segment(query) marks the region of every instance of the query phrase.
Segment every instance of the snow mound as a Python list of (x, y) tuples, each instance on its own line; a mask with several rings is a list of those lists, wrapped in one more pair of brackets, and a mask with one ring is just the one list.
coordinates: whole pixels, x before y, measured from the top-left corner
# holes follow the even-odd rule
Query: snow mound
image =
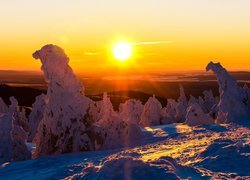
[(66, 154), (55, 156), (49, 156), (21, 162), (14, 162), (0, 166), (0, 179), (26, 179), (32, 177), (38, 179), (250, 179), (249, 166), (250, 160), (249, 156), (250, 132), (249, 128), (250, 124), (247, 120), (243, 120), (243, 125), (233, 124), (217, 125), (217, 124), (194, 127), (190, 127), (184, 124), (174, 124), (154, 127), (143, 128), (150, 133), (155, 134), (156, 132), (165, 131), (163, 138), (153, 137), (148, 138), (144, 132), (144, 143), (134, 147), (130, 147), (111, 150), (86, 152)]
[(200, 157), (204, 159), (200, 162), (195, 164), (214, 172), (226, 173), (230, 172), (232, 174), (240, 176), (249, 176), (250, 168), (249, 164), (250, 158), (250, 144), (248, 143), (244, 143), (239, 141), (235, 142), (231, 140), (227, 140), (219, 139), (220, 140), (215, 140), (205, 151), (200, 154)]
[(180, 179), (172, 172), (173, 168), (172, 166), (171, 169), (167, 169), (166, 167), (162, 167), (148, 163), (130, 156), (126, 156), (116, 159), (111, 159), (107, 160), (100, 166), (101, 165), (97, 166), (90, 165), (90, 166), (83, 169), (84, 173), (84, 175), (76, 176), (77, 178), (90, 179)]

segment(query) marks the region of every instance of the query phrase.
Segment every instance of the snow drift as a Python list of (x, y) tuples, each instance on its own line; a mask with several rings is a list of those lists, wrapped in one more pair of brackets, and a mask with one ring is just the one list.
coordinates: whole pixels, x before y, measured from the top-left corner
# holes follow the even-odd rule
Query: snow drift
[(125, 156), (125, 157), (110, 159), (111, 160), (106, 160), (103, 164), (103, 166), (95, 166), (91, 165), (83, 169), (84, 173), (76, 175), (73, 178), (99, 179), (179, 179), (174, 172), (173, 169), (175, 169), (172, 164), (167, 161), (164, 163), (169, 163), (170, 167), (168, 168), (159, 166), (144, 162), (143, 161), (133, 157), (129, 156)]

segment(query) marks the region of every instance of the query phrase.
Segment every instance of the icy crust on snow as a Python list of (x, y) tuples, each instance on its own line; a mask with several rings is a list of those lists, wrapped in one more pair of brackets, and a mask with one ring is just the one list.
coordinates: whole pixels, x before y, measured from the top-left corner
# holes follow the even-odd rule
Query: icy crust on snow
[[(97, 151), (67, 154), (55, 156), (51, 156), (15, 163), (0, 166), (0, 179), (22, 179), (29, 178), (32, 174), (32, 178), (49, 179), (124, 179), (122, 176), (126, 174), (126, 177), (140, 177), (140, 179), (173, 179), (250, 179), (250, 173), (249, 169), (250, 157), (249, 153), (250, 143), (249, 119), (243, 121), (242, 125), (236, 124), (222, 125), (208, 125), (190, 128), (189, 126), (185, 125), (176, 124), (160, 126), (156, 129), (152, 128), (151, 129), (145, 128), (143, 131), (143, 144), (132, 148), (120, 149), (109, 151)], [(152, 139), (148, 139), (148, 133), (157, 134), (153, 131), (165, 132), (159, 142), (159, 137), (152, 136)], [(53, 166), (48, 166), (48, 164), (53, 164)], [(151, 174), (155, 175), (153, 178)]]
[[(94, 166), (92, 165), (88, 166), (83, 170), (85, 175), (81, 174), (73, 176), (73, 178), (94, 179), (106, 180), (109, 179), (165, 179), (163, 178), (172, 179), (179, 179), (174, 172), (175, 167), (169, 162), (167, 161), (163, 163), (167, 163), (162, 167), (161, 168), (160, 164), (151, 164), (138, 159), (131, 156), (123, 156), (123, 157), (111, 159), (106, 160), (101, 166)], [(170, 167), (166, 166), (169, 165)]]
[(217, 123), (227, 123), (234, 122), (243, 118), (245, 118), (249, 116), (249, 111), (246, 104), (244, 102), (244, 92), (242, 88), (238, 86), (236, 80), (228, 73), (226, 69), (222, 67), (220, 63), (215, 63), (211, 62), (207, 65), (206, 69), (207, 71), (211, 70), (216, 76), (218, 80), (220, 96), (220, 100), (218, 106), (218, 113), (217, 120), (216, 118)]
[[(250, 156), (249, 157), (250, 148), (249, 144), (238, 141), (239, 142), (235, 142), (231, 140), (224, 140), (219, 139), (219, 140), (214, 141), (214, 143), (212, 144), (203, 152), (199, 155), (204, 159), (202, 161), (196, 164), (202, 167), (210, 170), (214, 172), (218, 171), (226, 173), (229, 172), (237, 172), (237, 175), (242, 176), (249, 176), (250, 168), (249, 164), (249, 160)], [(223, 164), (226, 166), (221, 166), (218, 170), (218, 164)], [(231, 177), (236, 176), (235, 173), (232, 173)], [(234, 161), (237, 160), (237, 162)]]
[(197, 166), (201, 168), (207, 169), (207, 174), (213, 172), (215, 179), (231, 179), (229, 178), (235, 179), (239, 178), (240, 179), (250, 179), (250, 169), (249, 165), (250, 161), (250, 133), (249, 129), (250, 125), (249, 123), (249, 119), (243, 119), (241, 121), (243, 125), (232, 124), (226, 127), (226, 130), (221, 131), (220, 129), (217, 129), (216, 132), (220, 132), (221, 134), (220, 138), (214, 140), (204, 151), (199, 154), (200, 160), (194, 163), (194, 166)]
[(176, 162), (177, 161), (170, 157), (161, 157), (156, 160), (143, 161), (141, 158), (139, 153), (133, 152), (125, 151), (120, 153), (115, 154), (103, 159), (99, 164), (95, 165), (92, 163), (86, 163), (82, 173), (77, 174), (72, 176), (73, 179), (81, 178), (82, 179), (101, 179), (105, 180), (110, 179), (167, 179), (181, 179), (194, 178), (205, 179), (200, 172), (193, 168), (187, 166), (183, 166)]
[(48, 84), (48, 89), (45, 102), (46, 104), (41, 122), (38, 127), (37, 133), (34, 140), (36, 144), (36, 156), (42, 156), (52, 154), (56, 154), (68, 152), (73, 152), (89, 150), (93, 149), (89, 138), (86, 132), (86, 127), (84, 124), (84, 117), (89, 106), (90, 100), (83, 95), (84, 88), (81, 82), (77, 78), (68, 64), (69, 60), (63, 49), (54, 45), (46, 45), (40, 50), (36, 51), (32, 56), (36, 59), (40, 59), (45, 79)]

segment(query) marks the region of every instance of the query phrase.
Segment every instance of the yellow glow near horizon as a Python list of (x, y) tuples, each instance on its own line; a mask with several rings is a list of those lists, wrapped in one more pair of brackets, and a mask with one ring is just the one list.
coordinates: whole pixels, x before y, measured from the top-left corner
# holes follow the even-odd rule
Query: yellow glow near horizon
[[(47, 44), (54, 44), (63, 48), (70, 59), (70, 65), (75, 72), (90, 75), (103, 74), (103, 72), (113, 74), (113, 70), (120, 69), (136, 74), (136, 70), (144, 73), (161, 73), (183, 71), (203, 70), (209, 61), (218, 61), (229, 70), (250, 71), (250, 25), (249, 21), (250, 17), (250, 0), (222, 0), (218, 1), (204, 0), (160, 0), (156, 2), (152, 0), (143, 1), (125, 0), (119, 1), (115, 0), (103, 1), (97, 0), (85, 1), (77, 0), (73, 1), (61, 0), (44, 0), (40, 1), (28, 0), (23, 1), (19, 0), (1, 0), (0, 5), (0, 18), (1, 22), (0, 35), (0, 70), (19, 70), (40, 71), (41, 62), (32, 59), (32, 53)], [(131, 56), (124, 61), (119, 60), (113, 56), (114, 44), (123, 40), (128, 43), (133, 42)]]
[(132, 48), (130, 43), (124, 42), (119, 42), (116, 44), (115, 45), (113, 49), (113, 56), (118, 60), (121, 62), (123, 62), (130, 58), (132, 54)]

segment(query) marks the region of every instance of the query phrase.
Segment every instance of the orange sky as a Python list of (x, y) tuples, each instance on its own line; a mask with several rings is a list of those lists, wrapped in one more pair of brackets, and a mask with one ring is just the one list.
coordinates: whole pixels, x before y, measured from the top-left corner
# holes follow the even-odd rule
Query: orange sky
[[(111, 47), (116, 41), (123, 40), (138, 44), (133, 46), (133, 56), (123, 71), (144, 72), (166, 72), (188, 70), (202, 70), (210, 60), (219, 61), (230, 70), (250, 70), (250, 0), (244, 0), (139, 0), (93, 0), (89, 1), (75, 0), (1, 0), (0, 5), (0, 69), (27, 70), (39, 71), (40, 63), (32, 58), (31, 54), (42, 46), (49, 43), (56, 44), (64, 48), (71, 59), (70, 64), (76, 72), (90, 74), (117, 69), (117, 65), (110, 55)], [(143, 44), (143, 42), (167, 42), (165, 43), (155, 43)]]

